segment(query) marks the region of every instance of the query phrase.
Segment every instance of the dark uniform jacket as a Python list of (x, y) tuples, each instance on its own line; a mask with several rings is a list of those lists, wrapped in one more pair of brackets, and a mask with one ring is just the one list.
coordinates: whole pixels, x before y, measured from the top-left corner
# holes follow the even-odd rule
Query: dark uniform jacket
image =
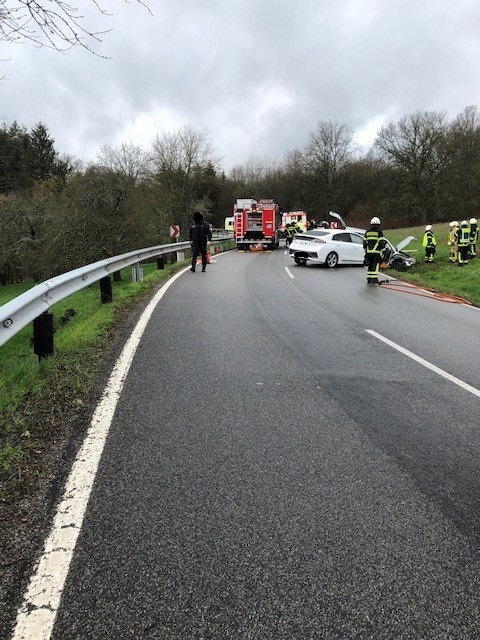
[(208, 223), (204, 220), (199, 223), (195, 222), (191, 225), (189, 232), (189, 239), (193, 246), (199, 249), (202, 248), (206, 248), (207, 241), (211, 241), (212, 235), (210, 227)]
[(470, 231), (469, 227), (459, 227), (455, 233), (455, 237), (457, 241), (458, 246), (463, 246), (461, 247), (467, 246), (470, 242)]
[(383, 233), (381, 229), (377, 226), (372, 226), (365, 232), (363, 246), (366, 253), (370, 254), (374, 253), (379, 255), (385, 246), (385, 242)]

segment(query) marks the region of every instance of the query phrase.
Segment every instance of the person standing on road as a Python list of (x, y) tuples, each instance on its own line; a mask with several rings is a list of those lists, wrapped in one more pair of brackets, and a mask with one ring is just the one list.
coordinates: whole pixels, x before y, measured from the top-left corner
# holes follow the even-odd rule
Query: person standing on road
[(471, 259), (475, 258), (476, 254), (476, 246), (478, 241), (479, 233), (477, 222), (477, 218), (470, 218), (470, 241), (468, 255)]
[(293, 239), (294, 233), (294, 222), (290, 222), (286, 224), (285, 229), (285, 233), (286, 247), (288, 247), (291, 243)]
[(432, 225), (428, 225), (425, 227), (425, 231), (422, 244), (425, 249), (425, 262), (433, 262), (436, 249), (436, 240), (432, 230)]
[(194, 273), (198, 255), (201, 254), (202, 262), (202, 272), (205, 272), (207, 261), (207, 244), (212, 238), (212, 234), (210, 226), (203, 218), (203, 215), (198, 211), (193, 214), (194, 221), (191, 226), (189, 232), (189, 239), (191, 244), (192, 254), (192, 265), (190, 269)]
[(458, 265), (461, 266), (468, 264), (468, 253), (470, 242), (470, 229), (467, 221), (463, 220), (460, 224), (460, 226), (457, 230), (455, 236), (458, 249)]
[(377, 217), (373, 217), (370, 222), (370, 227), (365, 233), (363, 245), (365, 252), (365, 263), (367, 267), (367, 284), (374, 284), (378, 283), (378, 274), (381, 261), (381, 254), (386, 245), (386, 242), (382, 231), (380, 227), (380, 219)]

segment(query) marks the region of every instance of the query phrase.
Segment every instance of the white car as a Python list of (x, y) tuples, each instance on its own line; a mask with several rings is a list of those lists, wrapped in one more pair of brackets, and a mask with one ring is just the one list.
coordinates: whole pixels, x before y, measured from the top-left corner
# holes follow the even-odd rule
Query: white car
[(295, 236), (289, 247), (289, 255), (299, 265), (305, 265), (309, 262), (321, 264), (331, 268), (341, 265), (364, 265), (363, 234), (345, 229), (325, 229), (321, 228), (309, 231)]

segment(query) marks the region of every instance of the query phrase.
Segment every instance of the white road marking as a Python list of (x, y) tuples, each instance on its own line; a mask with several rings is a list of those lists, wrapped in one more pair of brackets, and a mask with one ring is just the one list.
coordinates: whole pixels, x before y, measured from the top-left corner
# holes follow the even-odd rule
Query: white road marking
[(145, 309), (116, 362), (100, 401), (96, 408), (84, 442), (76, 457), (66, 484), (61, 502), (58, 506), (51, 531), (45, 542), (43, 553), (37, 563), (24, 596), (24, 600), (18, 611), (16, 624), (12, 640), (46, 640), (50, 638), (63, 589), (76, 543), (79, 534), (105, 442), (124, 383), (138, 345), (149, 320), (155, 308), (167, 290), (175, 280), (190, 268), (187, 267), (176, 274), (162, 286)]
[(289, 276), (290, 278), (295, 279), (295, 276), (293, 275), (288, 267), (284, 267), (284, 268)]
[(400, 352), (427, 368), (474, 395), (480, 398), (480, 392), (477, 388), (473, 387), (459, 379), (427, 361), (383, 336), (372, 330), (367, 329), (366, 332), (380, 340)]

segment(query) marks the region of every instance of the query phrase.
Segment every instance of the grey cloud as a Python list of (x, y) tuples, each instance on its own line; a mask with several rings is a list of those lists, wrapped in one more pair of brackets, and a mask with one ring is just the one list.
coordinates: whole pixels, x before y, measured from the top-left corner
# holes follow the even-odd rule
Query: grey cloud
[(228, 169), (253, 155), (272, 156), (281, 161), (287, 151), (303, 146), (309, 133), (319, 120), (334, 120), (359, 130), (377, 118), (396, 118), (416, 110), (445, 110), (452, 118), (467, 105), (478, 103), (477, 63), (480, 47), (477, 35), (480, 18), (480, 5), (472, 0), (459, 0), (453, 4), (444, 0), (391, 0), (349, 0), (343, 3), (324, 0), (301, 0), (295, 3), (264, 0), (157, 2), (151, 16), (139, 4), (108, 1), (102, 3), (114, 14), (109, 18), (90, 10), (87, 18), (100, 28), (112, 27), (98, 47), (98, 54), (110, 56), (107, 60), (78, 49), (63, 55), (27, 44), (10, 48), (0, 71), (11, 79), (1, 82), (2, 99), (0, 113), (9, 122), (16, 120), (28, 127), (41, 120), (47, 124), (61, 152), (73, 153), (90, 161), (104, 144), (120, 142), (135, 122), (149, 123), (152, 131), (183, 124), (211, 131), (213, 142)]

